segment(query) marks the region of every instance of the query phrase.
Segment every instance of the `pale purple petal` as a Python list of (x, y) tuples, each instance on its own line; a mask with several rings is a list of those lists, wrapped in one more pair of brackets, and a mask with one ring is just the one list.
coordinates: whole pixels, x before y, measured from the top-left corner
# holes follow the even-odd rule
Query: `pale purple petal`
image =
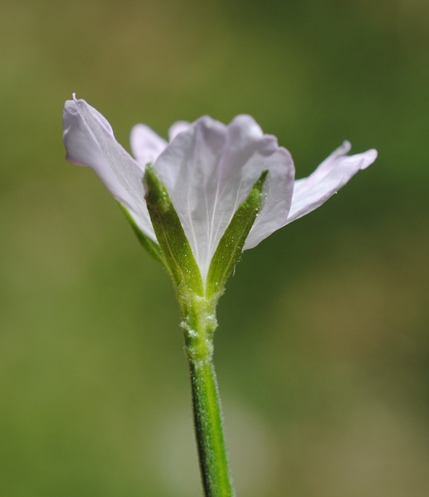
[(286, 220), (292, 195), (294, 168), (290, 155), (285, 149), (278, 147), (276, 138), (264, 134), (254, 120), (248, 116), (238, 116), (227, 126), (208, 117), (203, 117), (178, 134), (156, 162), (155, 167), (161, 179), (166, 186), (181, 221), (197, 262), (205, 280), (211, 259), (221, 238), (238, 207), (245, 199), (262, 172), (268, 169), (267, 192), (267, 199), (263, 210), (255, 223), (255, 244), (270, 233), (271, 214)]
[(63, 138), (67, 153), (66, 158), (70, 161), (78, 165), (91, 167), (97, 174), (114, 197), (119, 202), (128, 210), (144, 234), (156, 241), (144, 199), (144, 189), (142, 185), (143, 171), (127, 152), (118, 144), (114, 136), (112, 129), (106, 119), (97, 111), (83, 100), (74, 98), (73, 100), (66, 101), (63, 114), (64, 126)]
[(312, 211), (321, 205), (346, 184), (358, 171), (366, 168), (376, 160), (377, 156), (377, 151), (372, 149), (362, 153), (350, 156), (344, 155), (350, 150), (351, 146), (349, 142), (344, 142), (342, 146), (332, 153), (309, 177), (295, 181), (291, 207), (286, 225)]
[[(269, 173), (266, 180), (263, 191), (264, 195), (263, 206), (254, 223), (244, 245), (243, 251), (254, 247), (284, 225), (284, 221), (287, 217), (290, 209), (293, 194), (295, 170), (292, 158), (289, 152), (284, 148), (278, 147), (276, 152), (270, 157), (270, 162)], [(277, 146), (277, 140), (273, 136), (273, 145)]]
[(191, 125), (192, 124), (186, 121), (178, 121), (172, 125), (169, 129), (169, 141), (171, 141), (180, 133), (184, 131), (188, 130)]
[(154, 163), (158, 157), (167, 146), (167, 142), (158, 135), (149, 127), (143, 124), (137, 124), (132, 129), (130, 139), (132, 153), (143, 170), (148, 163)]

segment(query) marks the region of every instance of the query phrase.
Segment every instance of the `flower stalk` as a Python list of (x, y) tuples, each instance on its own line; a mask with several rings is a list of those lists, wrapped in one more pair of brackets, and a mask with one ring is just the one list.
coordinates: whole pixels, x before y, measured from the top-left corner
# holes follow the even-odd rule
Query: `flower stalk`
[(202, 480), (206, 497), (231, 497), (235, 495), (229, 468), (227, 452), (223, 429), (221, 406), (214, 366), (211, 360), (203, 361), (195, 361), (189, 360), (192, 390), (194, 420)]
[(213, 361), (213, 333), (217, 325), (214, 313), (214, 305), (204, 298), (197, 298), (192, 306), (188, 307), (182, 323), (185, 337), (185, 349), (188, 361), (191, 381), (194, 422), (200, 468), (205, 497), (231, 497), (235, 495), (232, 482), (223, 427), (222, 409)]

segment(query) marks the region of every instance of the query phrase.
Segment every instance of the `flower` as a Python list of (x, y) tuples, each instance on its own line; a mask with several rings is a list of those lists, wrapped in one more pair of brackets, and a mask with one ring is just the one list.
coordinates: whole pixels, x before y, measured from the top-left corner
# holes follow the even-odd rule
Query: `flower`
[(143, 178), (147, 164), (152, 162), (157, 174), (167, 190), (181, 223), (204, 282), (207, 276), (210, 264), (220, 240), (238, 208), (246, 198), (263, 171), (269, 171), (263, 189), (264, 199), (262, 207), (247, 237), (243, 250), (253, 248), (275, 231), (319, 207), (350, 180), (358, 171), (366, 168), (377, 158), (377, 152), (373, 150), (350, 156), (346, 155), (352, 146), (347, 141), (335, 151), (307, 178), (295, 180), (295, 169), (291, 154), (284, 148), (279, 146), (275, 136), (265, 135), (251, 116), (239, 115), (226, 125), (206, 116), (191, 123), (179, 121), (170, 128), (168, 143), (147, 126), (140, 124), (133, 127), (131, 134), (131, 146), (135, 159), (116, 141), (110, 124), (96, 109), (73, 95), (73, 100), (66, 101), (64, 109), (64, 141), (68, 160), (77, 165), (88, 166), (94, 170), (117, 201), (126, 209), (141, 232), (152, 241), (157, 241), (146, 204)]

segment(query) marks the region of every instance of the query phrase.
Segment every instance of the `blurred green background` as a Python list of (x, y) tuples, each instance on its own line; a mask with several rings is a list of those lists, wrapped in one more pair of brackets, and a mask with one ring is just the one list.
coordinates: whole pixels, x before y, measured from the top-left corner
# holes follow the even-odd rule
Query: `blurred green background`
[(92, 172), (64, 162), (61, 116), (63, 103), (75, 91), (103, 113), (113, 125), (118, 140), (128, 148), (129, 130), (137, 122), (146, 122), (164, 137), (172, 121), (208, 114), (226, 123), (237, 113), (249, 113), (295, 157), (298, 178), (306, 175), (346, 138), (352, 141), (355, 152), (377, 147), (380, 158), (321, 209), (280, 231), (244, 256), (221, 301), (215, 353), (238, 496), (247, 497), (420, 497), (429, 494), (429, 273), (428, 190), (429, 170), (429, 4), (424, 0), (279, 0), (253, 1), (141, 0), (103, 1), (3, 0), (0, 9), (0, 214), (1, 232), (0, 285), (0, 497), (187, 497), (201, 495), (192, 428), (189, 385), (176, 304), (167, 275), (141, 249), (116, 204)]

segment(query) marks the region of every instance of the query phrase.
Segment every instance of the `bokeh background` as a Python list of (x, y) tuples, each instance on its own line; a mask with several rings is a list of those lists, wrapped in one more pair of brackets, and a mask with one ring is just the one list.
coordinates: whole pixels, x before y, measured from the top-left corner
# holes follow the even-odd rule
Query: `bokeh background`
[(73, 167), (64, 161), (61, 116), (63, 103), (74, 91), (101, 111), (111, 121), (119, 141), (128, 148), (129, 129), (137, 122), (146, 122), (164, 137), (171, 122), (207, 114), (227, 123), (238, 113), (249, 113), (294, 154), (298, 178), (306, 175), (346, 138), (352, 141), (355, 153), (375, 146), (380, 159), (319, 210), (287, 227), (245, 254), (220, 303), (215, 353), (238, 496), (247, 497), (420, 497), (429, 494), (429, 271), (428, 192), (429, 170), (429, 4), (424, 0), (232, 0), (77, 0), (70, 2), (47, 0), (2, 0), (0, 20), (0, 495), (7, 497), (185, 497), (201, 495), (192, 427), (189, 388), (177, 307), (167, 274), (143, 252), (118, 207), (91, 171)]

